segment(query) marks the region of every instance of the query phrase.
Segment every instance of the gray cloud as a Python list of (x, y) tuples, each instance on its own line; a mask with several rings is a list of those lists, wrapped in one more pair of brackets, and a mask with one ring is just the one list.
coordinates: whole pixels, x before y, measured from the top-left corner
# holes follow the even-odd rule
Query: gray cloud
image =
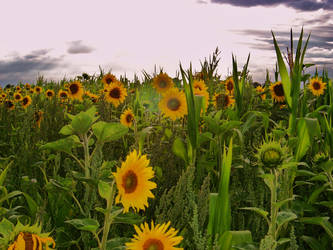
[(71, 54), (86, 54), (90, 53), (94, 51), (94, 48), (91, 47), (83, 44), (82, 40), (76, 40), (78, 41), (73, 41), (68, 44), (70, 44), (68, 49), (67, 50), (68, 53)]
[(48, 55), (49, 50), (45, 49), (33, 51), (26, 55), (22, 56), (14, 56), (6, 60), (0, 60), (0, 82), (3, 86), (3, 84), (12, 83), (16, 83), (20, 81), (32, 81), (36, 79), (37, 74), (47, 71), (53, 70), (61, 66), (64, 67), (63, 57), (52, 57)]
[(258, 6), (273, 7), (278, 5), (282, 5), (293, 8), (297, 10), (304, 11), (314, 11), (320, 9), (329, 10), (333, 10), (333, 1), (331, 0), (323, 0), (322, 2), (318, 2), (315, 0), (255, 0), (251, 1), (247, 0), (211, 0), (212, 3), (225, 4), (242, 7), (253, 7)]

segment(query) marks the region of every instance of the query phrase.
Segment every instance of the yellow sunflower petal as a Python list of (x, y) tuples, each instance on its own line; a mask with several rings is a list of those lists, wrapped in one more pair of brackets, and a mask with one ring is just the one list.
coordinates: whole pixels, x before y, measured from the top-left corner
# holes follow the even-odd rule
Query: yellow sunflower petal
[(173, 120), (175, 120), (182, 117), (186, 114), (187, 114), (187, 105), (185, 95), (184, 93), (180, 91), (176, 88), (172, 88), (165, 93), (163, 97), (159, 103), (159, 107), (163, 114)]

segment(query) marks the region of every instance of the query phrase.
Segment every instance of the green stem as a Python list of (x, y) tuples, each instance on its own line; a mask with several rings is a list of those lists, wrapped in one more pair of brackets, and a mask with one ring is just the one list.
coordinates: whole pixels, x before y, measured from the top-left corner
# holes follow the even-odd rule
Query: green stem
[(276, 231), (277, 219), (278, 210), (276, 206), (277, 200), (277, 172), (274, 168), (274, 173), (273, 186), (271, 192), (271, 223), (270, 225), (268, 234), (270, 234), (274, 239), (275, 241), (277, 238)]
[(104, 222), (103, 233), (100, 250), (104, 250), (106, 249), (106, 245), (110, 228), (113, 219), (111, 216), (112, 207), (113, 203), (114, 189), (113, 190), (114, 184), (114, 179), (111, 184), (111, 190), (109, 199), (107, 201), (107, 207)]
[[(85, 176), (86, 178), (90, 178), (90, 159), (88, 141), (87, 134), (85, 133), (82, 137), (83, 141), (84, 153), (84, 164)], [(86, 190), (84, 196), (84, 204), (86, 204), (86, 215), (89, 216), (90, 212), (90, 187), (89, 183), (86, 183)]]

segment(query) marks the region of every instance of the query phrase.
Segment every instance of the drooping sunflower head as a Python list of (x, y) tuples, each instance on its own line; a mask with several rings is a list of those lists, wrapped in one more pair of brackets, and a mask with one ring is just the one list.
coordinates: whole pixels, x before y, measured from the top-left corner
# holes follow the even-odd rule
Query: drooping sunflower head
[(177, 236), (178, 231), (173, 228), (169, 228), (170, 224), (170, 220), (168, 223), (159, 224), (155, 225), (151, 221), (151, 228), (146, 222), (140, 225), (140, 229), (138, 226), (134, 225), (135, 230), (137, 234), (132, 238), (131, 242), (125, 244), (128, 250), (137, 250), (141, 249), (146, 250), (180, 250), (184, 248), (175, 247), (183, 240), (183, 236)]
[(308, 86), (313, 95), (318, 96), (323, 95), (326, 88), (326, 84), (325, 82), (321, 82), (323, 81), (317, 77), (316, 78), (312, 78), (310, 81), (310, 84)]
[(22, 106), (22, 107), (26, 109), (32, 102), (32, 100), (30, 96), (28, 95), (24, 97), (23, 98), (21, 102)]
[[(266, 90), (260, 85), (256, 87), (256, 92), (259, 94), (264, 92)], [(260, 97), (263, 101), (264, 100), (266, 99), (266, 94), (261, 94)]]
[(124, 103), (125, 98), (127, 95), (127, 93), (126, 88), (124, 88), (121, 82), (117, 81), (113, 83), (109, 86), (110, 87), (104, 89), (105, 93), (105, 97), (107, 102), (111, 103), (116, 107), (118, 107), (123, 101)]
[(224, 93), (215, 93), (213, 99), (213, 104), (215, 108), (219, 109), (223, 109), (228, 107), (234, 105), (235, 101), (232, 96), (228, 95)]
[(5, 107), (9, 110), (13, 110), (15, 107), (14, 103), (10, 100), (5, 100), (4, 103)]
[(286, 157), (287, 151), (286, 147), (282, 147), (280, 143), (275, 141), (272, 141), (268, 142), (263, 142), (263, 143), (258, 150), (257, 157), (260, 163), (265, 167), (271, 168), (275, 168), (281, 164)]
[(129, 108), (125, 110), (120, 117), (120, 123), (124, 125), (124, 126), (131, 127), (134, 120), (134, 115), (131, 109)]
[(152, 84), (154, 88), (155, 88), (158, 93), (164, 93), (169, 90), (169, 89), (174, 87), (174, 84), (172, 79), (165, 73), (162, 73), (161, 71), (161, 73), (153, 78)]
[(47, 90), (46, 90), (45, 94), (47, 98), (51, 99), (54, 95), (55, 94), (53, 90), (49, 89)]
[(113, 83), (117, 81), (116, 77), (112, 74), (108, 73), (109, 74), (104, 75), (102, 79), (102, 81), (105, 87), (109, 86)]
[(62, 101), (63, 101), (67, 100), (68, 96), (68, 92), (64, 90), (60, 90), (58, 93), (58, 98)]
[(14, 100), (17, 102), (21, 101), (22, 99), (22, 95), (20, 93), (16, 92), (15, 92), (13, 96)]
[(34, 114), (34, 120), (38, 128), (40, 128), (40, 125), (43, 117), (43, 113), (40, 109), (38, 112), (37, 110)]
[(229, 77), (224, 83), (226, 92), (230, 95), (232, 95), (234, 91), (234, 82), (232, 77)]
[(11, 250), (38, 249), (50, 249), (50, 244), (54, 249), (55, 245), (55, 241), (50, 237), (49, 238), (49, 233), (41, 233), (41, 226), (37, 224), (31, 226), (27, 225), (23, 225), (19, 222), (14, 226), (10, 221), (3, 219), (1, 223), (5, 224), (8, 231), (4, 230), (2, 241), (2, 245), (6, 247), (5, 249)]
[(173, 120), (175, 120), (182, 117), (187, 114), (187, 106), (185, 94), (181, 91), (176, 88), (172, 88), (166, 92), (162, 98), (159, 103), (159, 107), (162, 112), (164, 116), (168, 117)]
[(84, 93), (84, 90), (80, 82), (78, 81), (73, 81), (75, 82), (71, 82), (68, 86), (68, 96), (73, 100), (77, 100), (82, 101), (82, 97)]
[(35, 86), (34, 91), (36, 92), (34, 93), (40, 94), (42, 92), (42, 88), (39, 86)]
[(285, 99), (283, 86), (282, 82), (277, 82), (269, 86), (270, 90), (270, 91), (273, 99), (278, 102), (283, 102)]
[(145, 155), (139, 155), (135, 150), (129, 154), (124, 162), (122, 162), (121, 167), (117, 168), (117, 172), (113, 173), (116, 183), (118, 190), (118, 194), (115, 199), (116, 203), (122, 203), (124, 207), (123, 213), (128, 212), (130, 207), (131, 207), (137, 211), (141, 210), (145, 210), (145, 207), (148, 207), (148, 198), (155, 198), (151, 191), (152, 189), (156, 188), (156, 183), (150, 181), (148, 180), (154, 177), (154, 173), (153, 169), (149, 165), (149, 161)]

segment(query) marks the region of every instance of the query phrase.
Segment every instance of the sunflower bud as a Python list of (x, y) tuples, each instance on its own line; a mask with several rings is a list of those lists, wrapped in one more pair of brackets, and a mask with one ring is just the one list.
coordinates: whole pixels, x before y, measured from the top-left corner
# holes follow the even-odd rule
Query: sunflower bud
[(259, 160), (265, 167), (272, 168), (276, 167), (282, 163), (284, 156), (284, 148), (281, 147), (280, 143), (272, 141), (273, 142), (263, 143), (261, 146), (258, 151), (257, 157)]

